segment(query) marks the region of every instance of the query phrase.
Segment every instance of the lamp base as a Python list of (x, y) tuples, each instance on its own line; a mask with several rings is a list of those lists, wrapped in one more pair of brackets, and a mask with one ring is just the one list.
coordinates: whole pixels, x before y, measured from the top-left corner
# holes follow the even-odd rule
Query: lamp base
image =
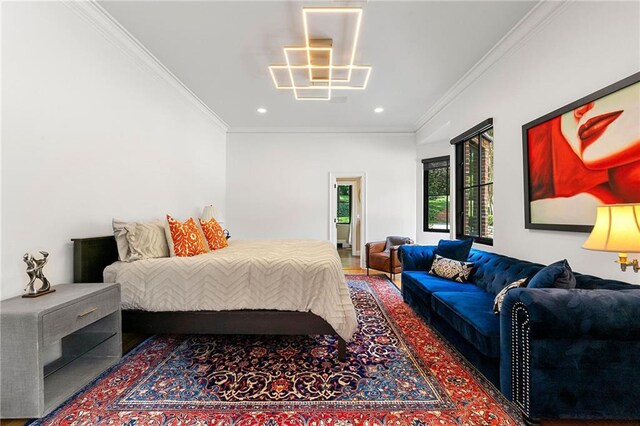
[(627, 267), (632, 267), (633, 271), (637, 274), (640, 270), (640, 265), (638, 259), (634, 259), (630, 262), (628, 261), (626, 257), (620, 257), (618, 261), (614, 261), (620, 264), (620, 267), (623, 272), (626, 271)]

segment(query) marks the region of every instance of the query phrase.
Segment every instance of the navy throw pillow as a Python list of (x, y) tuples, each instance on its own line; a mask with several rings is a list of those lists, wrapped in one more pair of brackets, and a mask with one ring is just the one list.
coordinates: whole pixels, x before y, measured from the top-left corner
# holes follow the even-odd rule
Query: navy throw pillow
[(469, 239), (467, 240), (440, 240), (436, 249), (434, 253), (439, 255), (445, 258), (452, 259), (460, 261), (466, 261), (472, 245), (474, 240)]
[(527, 288), (551, 288), (572, 289), (576, 287), (576, 279), (566, 259), (551, 264), (545, 267), (536, 273), (527, 286)]

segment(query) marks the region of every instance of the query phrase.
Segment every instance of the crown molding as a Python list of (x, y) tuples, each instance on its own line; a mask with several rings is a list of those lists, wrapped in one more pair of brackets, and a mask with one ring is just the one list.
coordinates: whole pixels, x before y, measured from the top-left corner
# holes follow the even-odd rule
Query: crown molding
[(229, 126), (176, 76), (114, 18), (94, 0), (62, 0), (63, 3), (79, 15), (97, 30), (110, 42), (121, 50), (127, 56), (138, 63), (143, 65), (146, 69), (163, 80), (175, 89), (220, 129), (226, 133)]
[(176, 76), (114, 18), (94, 0), (62, 0), (63, 3), (83, 18), (126, 55), (166, 82), (180, 93), (220, 129), (225, 132), (240, 134), (265, 133), (322, 133), (347, 134), (351, 133), (372, 134), (416, 134), (433, 118), (449, 104), (455, 100), (465, 89), (486, 72), (497, 62), (512, 50), (523, 43), (554, 15), (566, 7), (570, 1), (541, 0), (469, 70), (433, 104), (431, 108), (417, 120), (414, 127), (258, 127), (231, 127), (211, 109)]
[(286, 134), (355, 134), (392, 134), (403, 135), (410, 134), (414, 136), (415, 132), (413, 128), (403, 127), (328, 127), (232, 127), (228, 128), (227, 133), (232, 134), (255, 134), (259, 133)]
[(550, 19), (554, 15), (566, 7), (570, 1), (541, 0), (506, 34), (468, 71), (424, 114), (415, 123), (415, 133), (419, 132), (425, 125), (449, 104), (455, 100), (465, 89), (486, 72), (497, 62), (508, 53), (522, 44)]

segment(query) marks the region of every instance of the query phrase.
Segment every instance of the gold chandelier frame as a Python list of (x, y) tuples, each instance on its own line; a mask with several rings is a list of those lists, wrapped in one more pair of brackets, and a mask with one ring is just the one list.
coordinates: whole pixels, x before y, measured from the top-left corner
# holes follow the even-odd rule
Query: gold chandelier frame
[[(366, 89), (372, 69), (371, 65), (354, 65), (362, 18), (362, 9), (350, 7), (343, 8), (327, 7), (304, 7), (303, 12), (303, 20), (305, 39), (305, 46), (292, 46), (283, 48), (286, 64), (268, 66), (273, 81), (276, 88), (282, 90), (292, 90), (296, 100), (331, 100), (333, 90), (362, 90)], [(333, 46), (327, 47), (312, 46), (312, 40), (309, 35), (308, 26), (308, 18), (309, 14), (356, 14), (356, 23), (349, 65), (334, 65), (333, 60)], [(307, 69), (310, 85), (297, 85), (293, 76), (294, 70)], [(314, 65), (312, 59), (314, 52), (318, 53), (325, 52), (329, 53), (329, 65)], [(307, 64), (292, 64), (289, 52), (306, 52)], [(354, 70), (366, 72), (363, 85), (351, 85), (352, 74)], [(279, 84), (275, 74), (275, 70), (286, 70), (290, 80), (290, 84)], [(327, 90), (327, 95), (323, 97), (309, 96), (300, 96), (298, 92), (305, 90)], [(334, 78), (334, 71), (347, 70), (347, 78)], [(328, 78), (322, 78), (314, 77), (314, 71), (328, 71)]]

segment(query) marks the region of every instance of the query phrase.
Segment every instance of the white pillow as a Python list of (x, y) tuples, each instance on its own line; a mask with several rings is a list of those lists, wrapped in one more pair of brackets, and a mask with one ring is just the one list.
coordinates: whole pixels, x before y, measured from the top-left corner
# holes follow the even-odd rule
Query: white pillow
[(113, 218), (112, 223), (118, 250), (119, 260), (127, 262), (144, 259), (169, 256), (169, 249), (164, 232), (162, 221), (140, 222), (127, 222)]
[(120, 261), (127, 261), (130, 255), (129, 246), (126, 236), (127, 231), (125, 227), (128, 223), (124, 221), (113, 218), (112, 222), (113, 230), (117, 245), (118, 252), (118, 256)]
[(165, 235), (163, 225), (160, 221), (149, 223), (139, 223), (127, 224), (125, 227), (126, 231), (126, 238), (129, 245), (130, 256), (129, 260), (137, 260), (153, 258), (169, 257), (169, 249)]

